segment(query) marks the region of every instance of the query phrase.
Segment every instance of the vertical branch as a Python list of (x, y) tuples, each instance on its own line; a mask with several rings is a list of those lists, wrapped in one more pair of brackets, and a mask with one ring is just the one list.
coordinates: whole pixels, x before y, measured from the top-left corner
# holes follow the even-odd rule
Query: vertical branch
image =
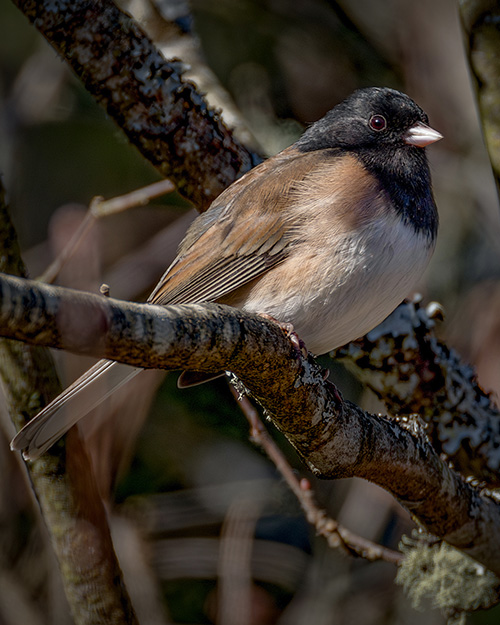
[[(121, 572), (114, 553), (104, 507), (98, 493), (88, 457), (75, 429), (68, 438), (67, 451), (62, 443), (28, 467), (29, 471), (62, 573), (65, 590), (75, 621), (78, 625), (101, 624), (136, 624), (135, 615), (121, 579)], [(1, 339), (0, 344), (0, 374), (11, 414), (18, 429), (50, 400), (61, 391), (50, 353), (47, 349), (29, 346), (20, 342)], [(0, 271), (25, 276), (25, 269), (20, 256), (16, 234), (11, 221), (0, 181)]]
[(464, 31), (471, 71), (475, 79), (479, 108), (485, 139), (497, 185), (497, 189), (500, 190), (500, 65), (500, 30), (498, 26), (500, 18), (500, 4), (494, 0), (459, 0), (460, 15)]

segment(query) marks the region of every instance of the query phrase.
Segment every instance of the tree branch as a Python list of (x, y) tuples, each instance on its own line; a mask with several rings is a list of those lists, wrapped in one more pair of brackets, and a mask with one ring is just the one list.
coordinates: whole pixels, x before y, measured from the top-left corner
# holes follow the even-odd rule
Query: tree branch
[(219, 115), (210, 109), (194, 85), (183, 79), (179, 61), (167, 61), (133, 19), (117, 8), (111, 0), (76, 0), (69, 3), (62, 0), (12, 0), (30, 21), (70, 65), (94, 99), (102, 105), (144, 157), (154, 165), (163, 176), (171, 178), (183, 195), (203, 211), (232, 182), (261, 159), (240, 145), (222, 122)]
[(498, 61), (498, 53), (500, 49), (500, 33), (498, 27), (498, 21), (500, 17), (500, 7), (495, 0), (461, 0), (458, 4), (464, 33), (471, 71), (475, 80), (481, 120), (487, 147), (498, 191), (500, 191), (500, 91), (498, 87), (500, 80), (500, 67)]
[(0, 282), (0, 332), (3, 336), (121, 361), (136, 366), (175, 369), (185, 368), (209, 372), (229, 369), (236, 374), (316, 474), (324, 478), (363, 477), (387, 489), (433, 534), (440, 537), (500, 575), (500, 545), (497, 538), (500, 525), (500, 508), (495, 501), (466, 482), (440, 459), (427, 440), (419, 423), (410, 419), (393, 420), (366, 413), (350, 402), (340, 400), (334, 385), (323, 379), (322, 370), (311, 357), (304, 359), (276, 325), (258, 316), (216, 304), (163, 307), (125, 302), (2, 275)]
[(284, 454), (269, 434), (253, 405), (246, 396), (239, 395), (234, 387), (231, 387), (232, 393), (238, 400), (241, 408), (251, 428), (251, 439), (262, 448), (273, 463), (283, 479), (297, 498), (305, 514), (308, 521), (314, 528), (317, 534), (323, 536), (331, 548), (342, 548), (345, 553), (354, 554), (369, 561), (384, 560), (393, 564), (400, 564), (404, 556), (398, 551), (394, 551), (355, 534), (326, 514), (316, 503), (309, 481), (305, 478), (299, 479), (296, 473), (288, 462)]
[(383, 401), (389, 411), (401, 416), (418, 414), (426, 424), (426, 434), (437, 452), (445, 456), (462, 475), (472, 477), (493, 487), (500, 486), (500, 410), (478, 384), (473, 368), (460, 360), (457, 354), (436, 338), (433, 330), (435, 325), (434, 316), (441, 313), (434, 303), (426, 309), (416, 300), (401, 305), (380, 325), (361, 339), (335, 351), (335, 359), (343, 362)]

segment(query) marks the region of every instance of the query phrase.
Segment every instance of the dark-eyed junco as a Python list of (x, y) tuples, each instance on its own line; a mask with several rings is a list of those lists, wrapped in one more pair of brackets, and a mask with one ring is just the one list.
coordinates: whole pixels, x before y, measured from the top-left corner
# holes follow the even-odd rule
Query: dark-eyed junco
[[(384, 319), (408, 294), (427, 265), (434, 248), (439, 220), (431, 189), (430, 174), (424, 147), (443, 137), (429, 126), (426, 114), (406, 95), (388, 88), (360, 89), (310, 127), (296, 143), (258, 166), (230, 186), (189, 228), (176, 257), (147, 301), (161, 305), (215, 301), (256, 312), (262, 312), (282, 322), (290, 322), (311, 352), (320, 355), (363, 335)], [(109, 392), (93, 393), (90, 383), (106, 372), (112, 389), (138, 371), (109, 361), (100, 361), (27, 424), (12, 441), (12, 449), (23, 449), (26, 458), (37, 458)], [(71, 400), (87, 393), (89, 398), (78, 405)]]

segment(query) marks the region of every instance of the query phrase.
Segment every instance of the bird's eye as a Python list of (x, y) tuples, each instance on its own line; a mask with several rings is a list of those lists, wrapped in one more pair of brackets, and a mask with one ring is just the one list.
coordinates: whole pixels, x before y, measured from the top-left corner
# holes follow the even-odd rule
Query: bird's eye
[(387, 126), (387, 122), (384, 116), (380, 115), (374, 115), (369, 119), (369, 124), (371, 129), (378, 132), (384, 130)]

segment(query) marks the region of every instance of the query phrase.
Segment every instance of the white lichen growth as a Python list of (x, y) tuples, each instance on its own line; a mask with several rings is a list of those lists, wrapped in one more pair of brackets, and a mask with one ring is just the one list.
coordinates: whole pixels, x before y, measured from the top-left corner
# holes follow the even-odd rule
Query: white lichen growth
[(448, 624), (465, 623), (466, 613), (479, 609), (490, 607), (499, 601), (500, 580), (481, 564), (444, 542), (430, 542), (429, 538), (422, 540), (423, 533), (414, 533), (414, 538), (403, 537), (400, 549), (406, 555), (398, 571), (396, 582), (403, 587), (414, 608), (422, 609), (424, 602), (430, 600), (433, 606), (442, 610), (448, 617)]

